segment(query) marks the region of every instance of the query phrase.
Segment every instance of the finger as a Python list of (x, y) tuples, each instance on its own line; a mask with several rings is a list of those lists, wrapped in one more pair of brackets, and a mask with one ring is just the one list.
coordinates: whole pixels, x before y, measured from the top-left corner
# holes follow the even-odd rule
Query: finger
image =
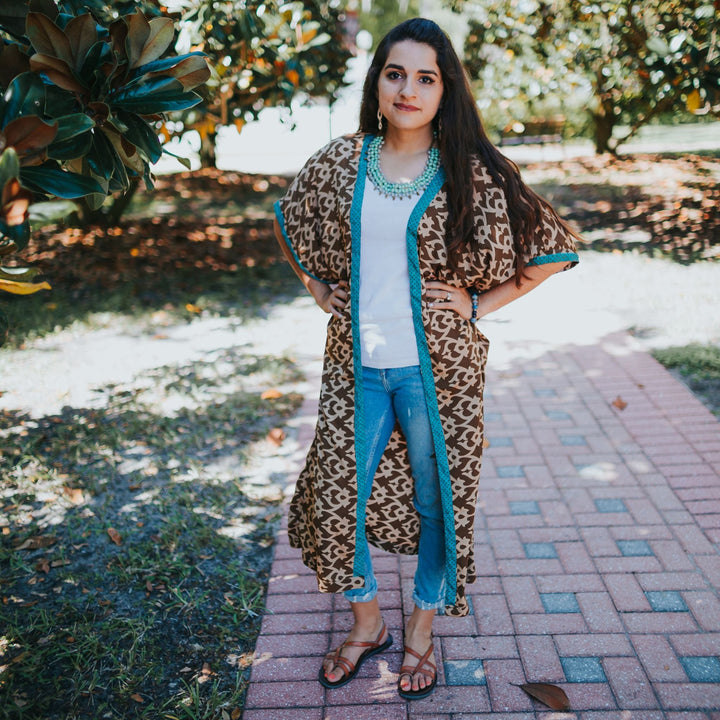
[(445, 291), (453, 289), (453, 286), (447, 284), (441, 281), (428, 281), (426, 284), (426, 288), (434, 290), (441, 290)]

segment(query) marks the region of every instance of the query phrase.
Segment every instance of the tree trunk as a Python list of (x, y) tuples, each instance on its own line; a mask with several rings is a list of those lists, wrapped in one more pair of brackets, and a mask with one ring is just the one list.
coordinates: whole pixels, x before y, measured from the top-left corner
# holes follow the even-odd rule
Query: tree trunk
[(107, 226), (116, 225), (120, 220), (122, 216), (130, 204), (140, 184), (140, 177), (131, 177), (128, 189), (121, 195), (115, 198), (107, 211), (105, 221)]
[(612, 134), (615, 122), (615, 119), (612, 113), (600, 111), (592, 114), (594, 123), (594, 127), (593, 131), (596, 154), (602, 154), (607, 152), (614, 153), (616, 149), (611, 144)]
[(106, 203), (98, 209), (92, 209), (84, 198), (78, 198), (77, 203), (77, 211), (69, 216), (68, 223), (82, 228), (86, 228), (92, 225), (98, 225), (106, 228), (117, 224), (132, 200), (139, 186), (140, 177), (133, 177), (127, 190), (119, 196), (113, 198), (110, 204)]
[(206, 134), (201, 135), (201, 145), (199, 153), (199, 157), (202, 168), (216, 168), (216, 140), (217, 134), (214, 132), (209, 132)]

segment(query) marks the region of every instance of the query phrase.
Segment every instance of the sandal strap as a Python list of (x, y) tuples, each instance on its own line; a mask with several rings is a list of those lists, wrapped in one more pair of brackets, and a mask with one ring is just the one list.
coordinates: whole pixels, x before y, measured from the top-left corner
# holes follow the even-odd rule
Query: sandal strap
[[(437, 670), (436, 666), (428, 660), (434, 652), (434, 647), (433, 642), (422, 656), (411, 648), (405, 645), (404, 650), (406, 653), (418, 658), (419, 662), (415, 666), (403, 665), (400, 669), (400, 676), (408, 675), (412, 678), (417, 674), (432, 678), (436, 676)], [(426, 664), (429, 669), (424, 669)]]
[(372, 648), (381, 646), (380, 639), (387, 630), (384, 621), (381, 629), (375, 641), (351, 641), (347, 640), (337, 648), (326, 655), (326, 659), (330, 659), (334, 666), (340, 666), (346, 676), (350, 674), (355, 670), (355, 664), (347, 658), (341, 655), (343, 647), (351, 647)]

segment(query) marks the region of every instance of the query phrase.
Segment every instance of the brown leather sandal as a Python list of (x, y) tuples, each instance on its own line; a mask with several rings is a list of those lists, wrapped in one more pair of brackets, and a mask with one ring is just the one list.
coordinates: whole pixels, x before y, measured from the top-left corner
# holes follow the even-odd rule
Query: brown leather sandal
[[(434, 691), (437, 681), (437, 670), (435, 664), (429, 661), (434, 654), (434, 645), (431, 641), (430, 647), (422, 656), (407, 646), (404, 647), (404, 652), (418, 658), (418, 662), (415, 666), (403, 665), (400, 669), (400, 674), (398, 680), (398, 692), (400, 696), (406, 699), (418, 699), (426, 697)], [(409, 677), (411, 684), (417, 675), (431, 679), (431, 684), (423, 688), (416, 690), (404, 690), (401, 685), (401, 682), (404, 677)]]
[[(375, 654), (389, 647), (394, 640), (388, 632), (385, 642), (380, 642), (380, 638), (386, 633), (386, 627), (384, 623), (375, 641), (365, 642), (347, 640), (335, 650), (327, 654), (325, 659), (330, 659), (334, 665), (339, 666), (345, 674), (338, 681), (330, 681), (325, 675), (324, 660), (319, 672), (319, 681), (325, 688), (337, 688), (345, 685), (354, 678), (365, 660)], [(360, 656), (355, 664), (340, 654), (344, 647), (362, 647), (366, 648)]]

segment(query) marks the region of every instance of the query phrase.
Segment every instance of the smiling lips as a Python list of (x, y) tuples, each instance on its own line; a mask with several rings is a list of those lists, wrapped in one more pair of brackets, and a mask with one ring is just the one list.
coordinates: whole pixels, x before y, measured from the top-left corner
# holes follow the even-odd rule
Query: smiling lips
[(418, 107), (410, 105), (399, 103), (395, 103), (394, 106), (398, 109), (402, 111), (418, 111), (419, 109)]

